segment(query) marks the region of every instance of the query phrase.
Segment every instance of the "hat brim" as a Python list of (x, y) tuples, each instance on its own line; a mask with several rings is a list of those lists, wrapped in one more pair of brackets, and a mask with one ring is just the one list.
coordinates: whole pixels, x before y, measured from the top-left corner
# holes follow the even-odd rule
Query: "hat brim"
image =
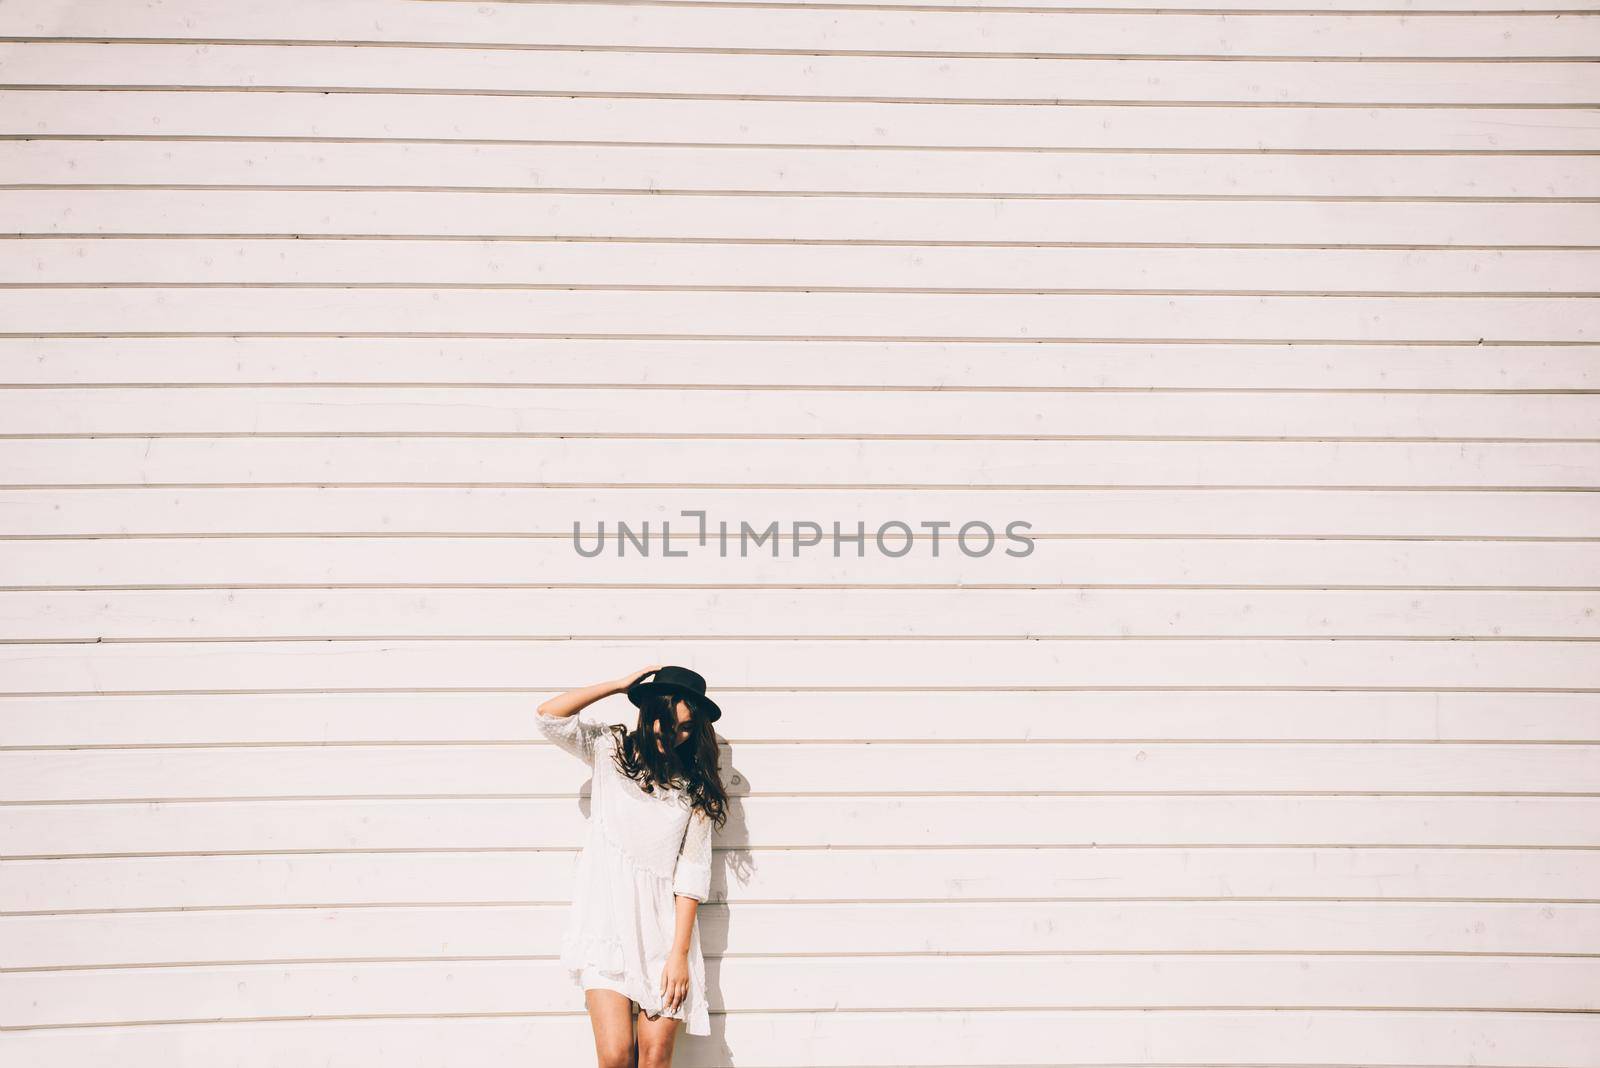
[(708, 722), (715, 722), (720, 718), (721, 710), (712, 699), (689, 688), (674, 683), (653, 681), (636, 683), (627, 690), (626, 694), (629, 700), (638, 707), (644, 699), (661, 694), (671, 694), (682, 698), (692, 705), (702, 709)]

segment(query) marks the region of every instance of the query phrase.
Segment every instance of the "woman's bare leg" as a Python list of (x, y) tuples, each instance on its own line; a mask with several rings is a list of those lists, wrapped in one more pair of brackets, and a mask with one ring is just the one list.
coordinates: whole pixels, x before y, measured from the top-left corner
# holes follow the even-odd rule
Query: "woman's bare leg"
[(638, 1068), (670, 1068), (676, 1039), (682, 1021), (673, 1017), (661, 1016), (652, 1019), (641, 1008), (637, 1017), (638, 1049)]
[(593, 988), (585, 990), (586, 1002), (595, 1037), (598, 1068), (636, 1068), (637, 1062), (633, 1025), (632, 1000), (626, 996), (613, 990)]

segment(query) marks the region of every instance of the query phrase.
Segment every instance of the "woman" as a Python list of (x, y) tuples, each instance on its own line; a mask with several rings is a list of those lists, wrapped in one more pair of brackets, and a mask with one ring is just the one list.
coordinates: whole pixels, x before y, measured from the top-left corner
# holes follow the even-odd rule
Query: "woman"
[[(561, 962), (586, 995), (600, 1066), (670, 1065), (680, 1019), (692, 1035), (710, 1034), (704, 965), (697, 922), (697, 908), (709, 895), (713, 827), (726, 822), (726, 795), (720, 780), (717, 738), (711, 726), (722, 710), (705, 693), (705, 678), (687, 668), (657, 665), (621, 678), (566, 692), (539, 705), (535, 719), (543, 736), (593, 768), (590, 830), (577, 862), (574, 898), (562, 944)], [(584, 722), (576, 713), (603, 697), (623, 692), (639, 710), (635, 729)]]

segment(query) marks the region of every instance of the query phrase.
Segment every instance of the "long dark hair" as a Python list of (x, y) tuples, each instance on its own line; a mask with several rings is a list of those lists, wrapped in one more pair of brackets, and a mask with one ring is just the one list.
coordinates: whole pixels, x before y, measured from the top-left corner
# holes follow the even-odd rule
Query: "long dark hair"
[[(609, 725), (616, 737), (612, 756), (618, 770), (636, 782), (645, 793), (654, 793), (658, 787), (683, 789), (693, 807), (702, 811), (720, 828), (727, 820), (727, 796), (720, 777), (718, 742), (712, 726), (703, 716), (701, 709), (691, 701), (690, 735), (681, 745), (673, 745), (679, 727), (675, 704), (684, 698), (669, 694), (658, 694), (642, 700), (635, 729), (629, 731), (620, 724)], [(664, 752), (655, 747), (655, 723), (659, 723)]]

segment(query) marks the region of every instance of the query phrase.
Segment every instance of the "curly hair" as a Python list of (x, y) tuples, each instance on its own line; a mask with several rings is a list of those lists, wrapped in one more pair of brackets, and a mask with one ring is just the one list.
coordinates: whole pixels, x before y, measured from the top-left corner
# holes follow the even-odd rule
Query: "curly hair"
[(642, 739), (652, 737), (675, 739), (679, 728), (676, 706), (683, 698), (668, 694), (658, 694), (641, 702), (636, 726), (630, 731), (619, 723), (607, 726), (617, 737), (612, 756), (619, 771), (636, 782), (645, 793), (654, 793), (658, 789), (683, 789), (692, 807), (701, 810), (720, 828), (727, 820), (727, 795), (720, 776), (720, 752), (715, 730), (692, 701), (688, 702), (692, 712), (689, 737), (679, 744), (666, 744), (663, 751), (652, 744), (643, 744)]

